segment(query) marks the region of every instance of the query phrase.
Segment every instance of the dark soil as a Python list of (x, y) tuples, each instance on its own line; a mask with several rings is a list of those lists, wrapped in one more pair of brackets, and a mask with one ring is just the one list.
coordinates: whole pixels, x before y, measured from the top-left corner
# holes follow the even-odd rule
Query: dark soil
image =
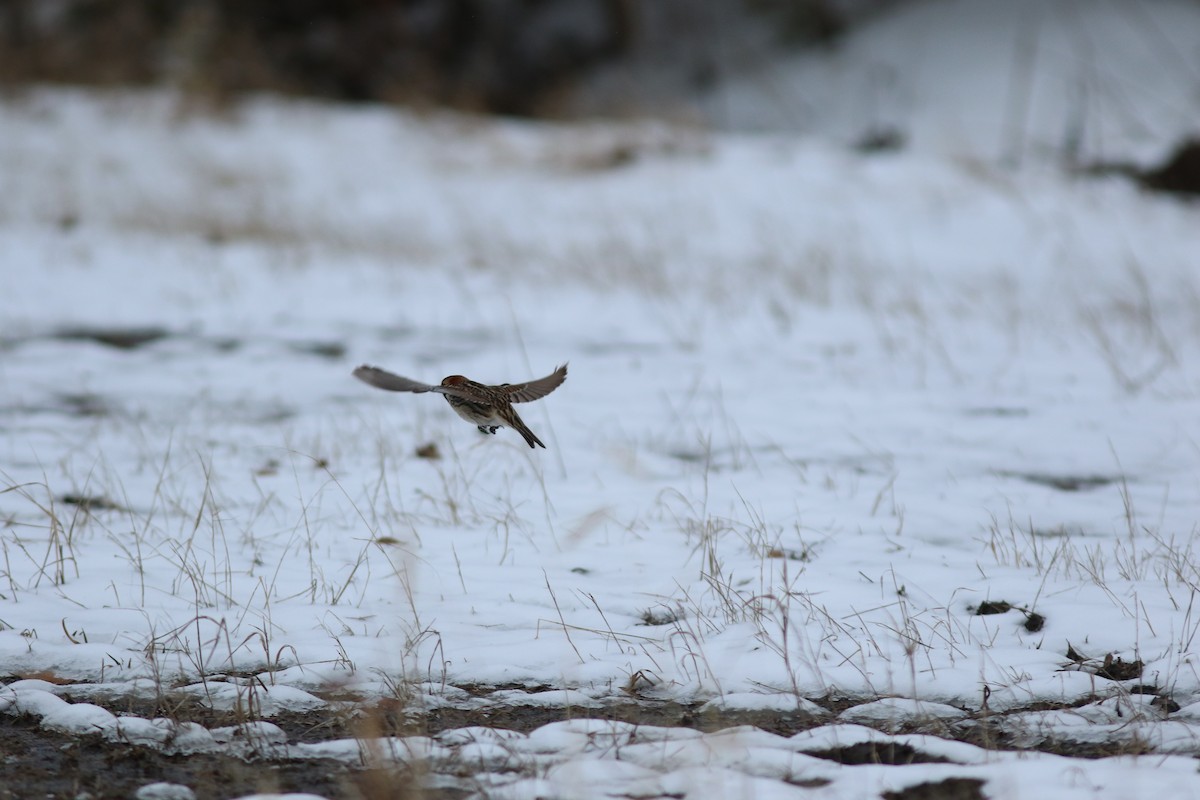
[(848, 766), (876, 764), (897, 766), (921, 763), (947, 763), (947, 759), (940, 757), (926, 754), (906, 744), (893, 742), (863, 742), (853, 745), (823, 750), (805, 751), (807, 755), (831, 760)]
[[(198, 800), (223, 800), (252, 793), (312, 792), (336, 800), (368, 800), (379, 797), (405, 798), (404, 787), (413, 785), (413, 777), (404, 773), (350, 768), (341, 763), (327, 760), (277, 762), (249, 761), (227, 756), (199, 754), (173, 757), (148, 748), (108, 742), (97, 736), (76, 737), (42, 729), (36, 719), (0, 714), (0, 800), (83, 800), (129, 800), (140, 787), (161, 781), (190, 787)], [(420, 797), (432, 800), (459, 800), (467, 792), (422, 790)], [(386, 795), (377, 791), (383, 785), (390, 787)]]
[(964, 778), (952, 778), (941, 781), (917, 784), (898, 791), (883, 792), (882, 800), (986, 800), (986, 796), (983, 792), (984, 781)]
[(133, 350), (169, 337), (171, 332), (163, 328), (155, 327), (133, 328), (110, 328), (70, 327), (55, 331), (54, 338), (66, 341), (87, 341), (122, 350)]
[(578, 709), (508, 706), (480, 712), (452, 709), (438, 709), (421, 716), (416, 723), (417, 729), (406, 731), (429, 734), (474, 725), (509, 729), (527, 733), (549, 723), (578, 718), (613, 720), (642, 725), (690, 728), (706, 732), (712, 732), (740, 725), (750, 725), (785, 737), (824, 724), (822, 720), (803, 713), (790, 714), (768, 711), (702, 711), (697, 707), (671, 703), (631, 702), (594, 709)]
[[(140, 787), (159, 781), (190, 786), (198, 800), (224, 800), (256, 792), (310, 792), (335, 800), (420, 797), (429, 800), (457, 800), (470, 794), (469, 788), (430, 788), (412, 774), (320, 759), (276, 761), (210, 754), (168, 755), (150, 748), (110, 742), (96, 736), (75, 736), (44, 730), (35, 717), (0, 715), (0, 800), (32, 798), (91, 800), (132, 797)], [(803, 713), (702, 711), (696, 706), (634, 698), (597, 709), (531, 706), (500, 706), (479, 710), (443, 708), (417, 712), (395, 700), (370, 708), (357, 704), (347, 706), (361, 710), (294, 712), (273, 715), (269, 720), (283, 730), (292, 743), (387, 735), (431, 735), (471, 725), (530, 732), (552, 722), (583, 718), (618, 720), (643, 725), (691, 728), (708, 732), (748, 724), (786, 737), (826, 722)], [(248, 722), (246, 716), (210, 710), (191, 698), (69, 698), (102, 704), (114, 712), (197, 722), (209, 728)], [(882, 741), (808, 753), (851, 766), (867, 764), (898, 765), (944, 761), (902, 743)], [(1003, 715), (981, 716), (973, 726), (958, 728), (934, 722), (935, 730), (914, 725), (906, 731), (948, 736), (992, 749), (1012, 749), (1002, 730), (989, 723)], [(912, 786), (893, 795), (896, 800), (972, 800), (985, 796), (980, 781), (958, 779)], [(1036, 747), (1041, 751), (1089, 759), (1131, 752), (1128, 743), (1106, 746), (1047, 740)], [(825, 698), (817, 701), (834, 715), (857, 702), (848, 698)], [(479, 687), (481, 697), (498, 687)], [(469, 772), (458, 776), (469, 787)]]

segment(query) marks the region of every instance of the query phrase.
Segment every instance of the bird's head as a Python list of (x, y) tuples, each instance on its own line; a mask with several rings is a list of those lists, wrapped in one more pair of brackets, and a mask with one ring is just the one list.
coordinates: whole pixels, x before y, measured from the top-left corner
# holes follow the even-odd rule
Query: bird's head
[(452, 375), (443, 379), (440, 386), (447, 387), (461, 387), (465, 386), (470, 382), (464, 376), (458, 375)]

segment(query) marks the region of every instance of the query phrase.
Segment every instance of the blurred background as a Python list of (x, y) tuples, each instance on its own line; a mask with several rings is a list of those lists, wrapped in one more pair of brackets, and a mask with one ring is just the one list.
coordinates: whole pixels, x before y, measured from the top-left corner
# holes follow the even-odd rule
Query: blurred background
[(582, 83), (606, 84), (595, 109), (610, 113), (630, 111), (660, 92), (710, 88), (722, 80), (722, 70), (782, 50), (828, 45), (850, 28), (898, 0), (538, 0), (30, 0), (2, 0), (0, 74), (6, 83), (45, 81), (109, 85), (170, 84), (218, 99), (246, 91), (272, 91), (337, 99), (431, 104), (512, 115), (548, 115), (578, 110), (582, 105), (570, 97)]
[(521, 0), (0, 0), (0, 87), (11, 89), (36, 83), (168, 88), (216, 109), (239, 97), (262, 92), (353, 102), (363, 101), (547, 119), (648, 117), (720, 130), (785, 131), (815, 135), (869, 152), (913, 147), (1015, 166), (1039, 156), (1073, 168), (1131, 173), (1149, 186), (1187, 192), (1200, 191), (1200, 147), (1189, 145), (1200, 127), (1200, 8), (1199, 0), (1009, 0)]

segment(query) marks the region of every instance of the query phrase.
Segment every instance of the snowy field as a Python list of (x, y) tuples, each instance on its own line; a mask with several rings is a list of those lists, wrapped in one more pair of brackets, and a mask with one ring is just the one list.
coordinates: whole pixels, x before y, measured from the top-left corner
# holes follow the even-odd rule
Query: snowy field
[[(457, 785), (490, 797), (864, 797), (944, 778), (980, 780), (989, 799), (1200, 794), (1200, 640), (1200, 207), (1119, 180), (1072, 177), (1042, 158), (1011, 171), (990, 157), (921, 147), (894, 153), (860, 154), (830, 137), (716, 133), (652, 123), (547, 125), (258, 99), (216, 114), (171, 95), (36, 90), (0, 103), (0, 676), (0, 711), (39, 715), (45, 726), (188, 753), (257, 745), (285, 757), (361, 758), (361, 743), (288, 744), (264, 722), (259, 745), (198, 726), (120, 716), (80, 700), (180, 689), (219, 709), (245, 708), (262, 715), (389, 698), (412, 709), (569, 706), (579, 718), (616, 701), (773, 711), (832, 723), (788, 738), (743, 727), (719, 733), (574, 720), (512, 737), (475, 728), (384, 742), (390, 757), (476, 765)], [(520, 413), (549, 449), (529, 450), (513, 430), (482, 437), (436, 396), (382, 394), (349, 376), (364, 361), (431, 383), (456, 372), (487, 383), (527, 381), (569, 361), (567, 383)], [(1090, 761), (964, 744), (987, 721), (1018, 743), (1127, 744), (1129, 754)], [(871, 740), (901, 741), (943, 763), (848, 767), (809, 754)], [(1164, 130), (1109, 156), (1164, 154), (1177, 131)], [(891, 735), (934, 726), (946, 737)]]

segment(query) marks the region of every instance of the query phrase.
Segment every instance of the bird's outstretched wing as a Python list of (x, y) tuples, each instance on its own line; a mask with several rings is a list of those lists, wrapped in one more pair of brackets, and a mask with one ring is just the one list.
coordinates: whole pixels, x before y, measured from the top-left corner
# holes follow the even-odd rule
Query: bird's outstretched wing
[(363, 365), (356, 368), (353, 372), (353, 376), (366, 383), (377, 388), (389, 391), (421, 393), (435, 391), (438, 387), (412, 380), (373, 366)]
[(563, 383), (567, 375), (567, 364), (562, 364), (552, 374), (536, 380), (518, 384), (510, 384), (500, 387), (507, 393), (509, 401), (514, 403), (534, 401), (547, 395)]

